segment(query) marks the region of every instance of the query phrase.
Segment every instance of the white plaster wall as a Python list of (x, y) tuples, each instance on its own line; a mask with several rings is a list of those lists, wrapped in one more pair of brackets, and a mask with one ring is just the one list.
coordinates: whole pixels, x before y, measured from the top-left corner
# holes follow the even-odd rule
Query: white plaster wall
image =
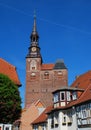
[(63, 114), (60, 110), (59, 115), (59, 121), (60, 119), (59, 126), (59, 130), (67, 130), (67, 123), (66, 125), (62, 125), (62, 118)]
[(91, 126), (90, 128), (78, 128), (78, 130), (91, 130)]
[(48, 130), (61, 130), (59, 127), (59, 126), (56, 128), (51, 128), (51, 120), (49, 115), (48, 122)]
[(73, 120), (71, 126), (68, 126), (68, 130), (78, 130), (77, 121), (75, 109), (74, 107), (74, 110), (71, 111), (73, 111), (72, 114), (73, 112), (72, 117)]

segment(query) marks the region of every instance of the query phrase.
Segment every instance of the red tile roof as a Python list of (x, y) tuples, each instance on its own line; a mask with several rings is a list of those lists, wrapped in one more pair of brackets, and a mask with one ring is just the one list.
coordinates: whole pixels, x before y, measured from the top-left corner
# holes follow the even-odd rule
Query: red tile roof
[(54, 64), (42, 64), (41, 69), (42, 70), (52, 70), (54, 66)]
[(88, 85), (88, 86), (82, 95), (81, 95), (76, 104), (82, 103), (87, 101), (91, 100), (91, 84)]
[(73, 83), (71, 86), (71, 87), (75, 87), (79, 88), (86, 89), (87, 87), (91, 82), (91, 71), (89, 71), (79, 76), (78, 77)]
[(48, 116), (47, 115), (48, 111), (52, 110), (53, 106), (48, 106), (38, 118), (31, 123), (33, 124), (37, 124), (46, 122)]
[(21, 86), (21, 84), (19, 80), (18, 75), (16, 71), (16, 67), (10, 64), (4, 60), (5, 59), (0, 58), (0, 73), (7, 75), (12, 81), (14, 81), (15, 84), (19, 86)]

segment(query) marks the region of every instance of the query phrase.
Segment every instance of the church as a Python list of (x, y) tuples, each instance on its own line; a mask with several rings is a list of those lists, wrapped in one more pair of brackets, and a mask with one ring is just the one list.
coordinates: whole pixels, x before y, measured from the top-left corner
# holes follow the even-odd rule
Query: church
[(36, 17), (34, 17), (33, 29), (32, 30), (30, 37), (30, 44), (28, 53), (26, 57), (26, 88), (25, 103), (25, 107), (27, 108), (29, 107), (31, 103), (35, 102), (39, 99), (47, 106), (51, 105), (53, 103), (52, 100), (53, 100), (52, 91), (56, 90), (57, 89), (62, 87), (63, 86), (68, 86), (68, 71), (65, 65), (63, 60), (57, 60), (56, 63), (52, 64), (47, 64), (43, 63), (42, 56), (40, 50), (41, 50), (39, 44), (39, 36), (37, 31), (36, 22)]
[(39, 42), (39, 36), (37, 30), (36, 21), (36, 17), (34, 17), (33, 29), (32, 30), (30, 37), (30, 44), (29, 48), (28, 53), (26, 56), (26, 82), (25, 103), (25, 108), (23, 109), (21, 118), (20, 122), (20, 130), (64, 130), (62, 129), (69, 130), (90, 130), (91, 128), (91, 71), (89, 71), (77, 77), (70, 87), (68, 87), (68, 70), (63, 60), (57, 60), (56, 63), (52, 64), (48, 63), (50, 64), (43, 63), (43, 61), (40, 49)]

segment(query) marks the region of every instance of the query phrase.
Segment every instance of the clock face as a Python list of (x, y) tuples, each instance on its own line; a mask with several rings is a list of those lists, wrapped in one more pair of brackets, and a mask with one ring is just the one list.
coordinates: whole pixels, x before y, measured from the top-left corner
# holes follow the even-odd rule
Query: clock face
[(32, 51), (35, 52), (36, 51), (36, 47), (32, 47)]

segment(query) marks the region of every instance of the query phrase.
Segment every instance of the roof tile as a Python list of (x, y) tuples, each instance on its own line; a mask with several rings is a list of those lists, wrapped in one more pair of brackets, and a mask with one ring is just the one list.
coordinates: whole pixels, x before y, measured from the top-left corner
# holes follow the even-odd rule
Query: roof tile
[(52, 70), (54, 66), (54, 64), (42, 64), (41, 69), (42, 70)]
[(10, 64), (4, 60), (5, 59), (0, 58), (0, 73), (7, 75), (16, 85), (20, 86), (21, 84), (19, 80), (18, 75), (16, 71), (16, 67)]

